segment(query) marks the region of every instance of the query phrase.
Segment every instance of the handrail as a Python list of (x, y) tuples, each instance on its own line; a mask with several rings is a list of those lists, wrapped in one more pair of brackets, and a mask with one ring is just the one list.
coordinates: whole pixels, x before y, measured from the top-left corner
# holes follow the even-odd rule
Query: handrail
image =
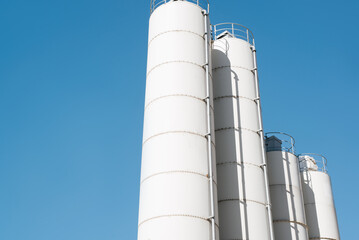
[(228, 32), (232, 37), (244, 40), (251, 44), (253, 47), (254, 43), (254, 36), (252, 32), (246, 27), (240, 24), (234, 23), (221, 23), (213, 26), (213, 32), (214, 40), (217, 40), (220, 35), (226, 32)]
[(308, 160), (305, 159), (300, 157), (308, 156), (311, 157), (315, 160), (315, 162), (314, 164), (318, 167), (317, 171), (321, 171), (322, 172), (327, 173), (327, 158), (320, 154), (314, 153), (303, 153), (298, 155), (299, 159), (300, 167), (300, 169), (303, 173), (303, 171), (308, 171), (309, 169), (307, 165), (301, 163), (305, 163), (303, 162)]
[[(160, 6), (170, 2), (179, 1), (179, 0), (151, 0), (150, 7), (151, 14)], [(181, 1), (185, 1), (190, 2), (197, 5), (198, 6), (208, 11), (207, 12), (208, 14), (209, 10), (209, 1), (207, 0), (180, 0)]]
[[(282, 151), (287, 152), (291, 152), (289, 153), (295, 154), (295, 139), (290, 135), (286, 133), (282, 132), (268, 132), (265, 134), (265, 138), (267, 139), (272, 136), (274, 136), (278, 138), (282, 143), (281, 148)], [(277, 148), (271, 148), (267, 147), (267, 152), (273, 151), (277, 151), (279, 149)]]

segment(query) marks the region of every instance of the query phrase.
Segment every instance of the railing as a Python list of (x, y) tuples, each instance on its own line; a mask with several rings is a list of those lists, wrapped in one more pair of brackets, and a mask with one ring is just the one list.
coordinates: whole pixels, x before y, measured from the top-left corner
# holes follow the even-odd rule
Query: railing
[(303, 153), (298, 155), (299, 159), (300, 167), (301, 172), (310, 170), (308, 166), (308, 164), (306, 164), (306, 161), (310, 161), (304, 158), (306, 156), (310, 157), (315, 160), (314, 161), (314, 162), (311, 161), (314, 165), (315, 166), (317, 167), (317, 171), (321, 171), (322, 172), (327, 173), (327, 160), (323, 155), (314, 153)]
[(236, 38), (241, 39), (246, 41), (252, 45), (254, 45), (254, 36), (252, 32), (246, 27), (242, 25), (234, 23), (222, 23), (213, 26), (213, 32), (214, 40), (217, 40), (222, 35), (227, 32), (229, 34), (233, 37)]
[(293, 154), (295, 154), (295, 142), (294, 138), (290, 135), (282, 132), (269, 132), (265, 134), (265, 138), (267, 139), (272, 136), (276, 137), (277, 138), (281, 141), (281, 146), (279, 147), (271, 147), (267, 146), (266, 150), (268, 151), (266, 152), (275, 151), (282, 151), (289, 152)]
[(170, 2), (179, 1), (185, 1), (190, 2), (197, 5), (202, 8), (208, 11), (209, 13), (209, 4), (208, 0), (151, 0), (150, 9), (152, 14), (154, 10), (160, 6)]

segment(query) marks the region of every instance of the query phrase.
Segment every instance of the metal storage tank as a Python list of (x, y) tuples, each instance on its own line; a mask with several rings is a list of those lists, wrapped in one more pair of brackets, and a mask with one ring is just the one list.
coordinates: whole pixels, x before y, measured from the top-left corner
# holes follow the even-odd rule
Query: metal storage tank
[(240, 239), (263, 240), (274, 239), (273, 234), (266, 164), (266, 160), (259, 93), (256, 60), (256, 54), (253, 35), (248, 28), (233, 23), (217, 24), (213, 27), (214, 39), (212, 53), (213, 86), (215, 110), (216, 149), (218, 182), (218, 200), (220, 231), (220, 238), (225, 240), (230, 239)]
[(317, 154), (310, 153), (308, 154), (302, 154), (299, 156), (303, 189), (304, 201), (308, 226), (309, 228), (309, 239), (320, 239), (339, 240), (340, 238), (339, 230), (334, 202), (330, 177), (327, 173), (327, 160), (324, 156)]
[(211, 90), (210, 31), (208, 16), (208, 1), (160, 1), (152, 0), (151, 5), (151, 15), (149, 25), (148, 55), (144, 123), (141, 177), (138, 236), (138, 240), (212, 240), (219, 239), (218, 229), (216, 177), (214, 141), (213, 107)]
[(273, 226), (276, 240), (308, 240), (308, 234), (306, 222), (302, 190), (298, 158), (295, 154), (295, 142), (293, 137), (285, 133), (275, 132), (266, 133), (266, 140), (267, 158), (270, 193), (272, 202)]

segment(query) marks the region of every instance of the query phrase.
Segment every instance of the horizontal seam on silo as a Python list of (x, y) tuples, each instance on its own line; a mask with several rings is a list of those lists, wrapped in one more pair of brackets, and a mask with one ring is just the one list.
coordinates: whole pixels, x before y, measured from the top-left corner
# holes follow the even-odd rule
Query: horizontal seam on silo
[(223, 239), (222, 237), (221, 240), (249, 240), (246, 238), (247, 239), (240, 238), (236, 238), (234, 239), (230, 238), (232, 239), (227, 238)]
[(229, 164), (237, 165), (241, 166), (242, 164), (245, 165), (250, 165), (255, 166), (261, 168), (263, 167), (260, 165), (255, 164), (247, 162), (243, 162), (241, 163), (234, 161), (233, 162), (229, 162), (219, 163), (215, 164), (218, 166)]
[(155, 36), (149, 41), (148, 46), (149, 47), (154, 39), (160, 36), (165, 34), (174, 32), (178, 33), (182, 32), (189, 33), (193, 34), (203, 39), (204, 41), (204, 37), (201, 35), (197, 33), (187, 30), (170, 30), (168, 31), (167, 31), (160, 33)]
[(238, 68), (246, 70), (252, 72), (253, 74), (255, 69), (251, 69), (240, 66), (218, 66), (220, 67), (216, 67), (211, 70), (213, 71), (224, 68)]
[(147, 180), (151, 178), (159, 175), (168, 174), (173, 174), (177, 173), (190, 174), (196, 175), (204, 177), (208, 179), (208, 175), (206, 174), (201, 173), (192, 171), (182, 170), (174, 170), (172, 171), (168, 171), (156, 173), (147, 177), (146, 178), (142, 180), (140, 184), (144, 183)]
[(334, 205), (332, 204), (318, 203), (305, 203), (304, 206), (311, 205), (320, 205), (324, 206), (322, 205), (329, 207), (333, 207), (334, 209)]
[(187, 97), (195, 99), (200, 101), (204, 103), (205, 103), (205, 99), (200, 98), (192, 95), (182, 94), (174, 94), (170, 95), (165, 95), (154, 99), (149, 102), (145, 107), (146, 110), (148, 106), (154, 102), (160, 99), (170, 97)]
[(269, 184), (269, 186), (283, 186), (288, 187), (286, 186), (293, 187), (299, 189), (299, 186), (297, 186), (290, 184)]
[[(206, 135), (202, 135), (198, 133), (186, 131), (167, 131), (169, 132), (164, 132), (156, 134), (148, 138), (144, 141), (142, 145), (143, 145), (147, 142), (153, 138), (155, 138), (155, 137), (167, 134), (172, 134), (183, 133), (199, 136), (204, 138), (207, 139)], [(215, 147), (216, 146), (214, 142), (212, 140), (212, 145)]]
[(258, 134), (258, 131), (252, 130), (253, 129), (243, 128), (230, 127), (226, 127), (224, 128), (220, 128), (215, 130), (215, 132), (220, 131), (229, 130), (233, 130), (237, 131), (244, 130), (253, 132)]
[(214, 101), (226, 98), (240, 98), (245, 99), (247, 100), (256, 102), (256, 99), (252, 99), (247, 97), (242, 96), (228, 95), (224, 95), (226, 96), (222, 96), (216, 97), (215, 96)]
[(308, 226), (305, 224), (301, 222), (290, 220), (273, 220), (273, 223), (277, 223), (284, 222), (294, 223), (302, 226), (308, 229)]
[(163, 65), (174, 63), (185, 63), (194, 65), (199, 67), (203, 69), (204, 70), (205, 70), (202, 64), (201, 66), (200, 64), (188, 61), (179, 60), (175, 60), (173, 61), (169, 61), (161, 63), (155, 66), (151, 69), (148, 72), (146, 76), (148, 79), (148, 77), (153, 70)]
[[(207, 218), (199, 216), (192, 215), (186, 214), (170, 214), (166, 215), (162, 215), (150, 218), (145, 220), (138, 224), (138, 228), (139, 227), (143, 224), (149, 221), (160, 218), (169, 217), (187, 217), (199, 219), (206, 221), (209, 221), (210, 218)], [(218, 224), (216, 222), (216, 226), (219, 228)]]
[(313, 237), (308, 239), (310, 239), (310, 240), (314, 239), (318, 239), (331, 240), (338, 240), (334, 238), (320, 237)]
[(218, 201), (218, 203), (226, 202), (230, 201), (234, 201), (247, 202), (253, 202), (264, 206), (268, 206), (266, 205), (268, 204), (254, 200), (246, 199), (232, 198), (234, 199), (223, 199)]

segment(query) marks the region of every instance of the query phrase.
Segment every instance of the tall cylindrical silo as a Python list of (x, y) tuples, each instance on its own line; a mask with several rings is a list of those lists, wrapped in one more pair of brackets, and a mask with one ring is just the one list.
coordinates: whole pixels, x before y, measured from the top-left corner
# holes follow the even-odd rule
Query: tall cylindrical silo
[(208, 16), (208, 3), (203, 1), (159, 1), (153, 0), (151, 6), (151, 14), (149, 26), (148, 56), (142, 158), (138, 236), (138, 240), (213, 240), (218, 239), (217, 199), (215, 157), (214, 125), (212, 119), (213, 111), (211, 88), (210, 39), (210, 30)]
[(294, 138), (287, 134), (276, 132), (266, 133), (266, 140), (267, 158), (270, 193), (272, 205), (273, 222), (274, 232), (276, 240), (308, 240), (308, 235), (303, 198), (301, 181), (298, 158), (295, 154), (294, 145), (295, 143)]
[(299, 156), (303, 189), (304, 200), (307, 222), (309, 229), (309, 239), (319, 239), (340, 240), (340, 237), (337, 219), (332, 190), (331, 181), (326, 169), (326, 158), (321, 155), (312, 153), (310, 154), (302, 154)]
[(266, 164), (266, 157), (262, 124), (256, 62), (256, 55), (253, 36), (249, 30), (241, 25), (229, 23), (214, 26), (214, 40), (212, 52), (212, 59), (213, 85), (215, 113), (216, 150), (218, 181), (218, 202), (221, 239), (240, 239), (263, 240), (273, 239), (272, 223)]

